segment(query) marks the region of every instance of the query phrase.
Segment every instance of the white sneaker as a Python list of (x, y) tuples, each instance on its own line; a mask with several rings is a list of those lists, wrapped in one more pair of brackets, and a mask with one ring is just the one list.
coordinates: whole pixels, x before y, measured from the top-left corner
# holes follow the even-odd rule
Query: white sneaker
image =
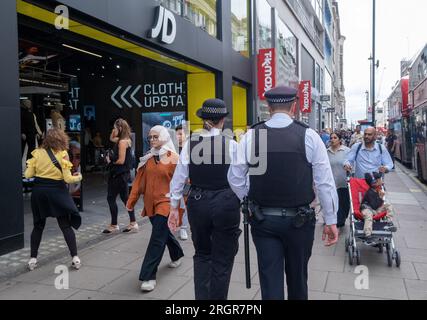
[(179, 236), (181, 240), (186, 240), (188, 239), (188, 235), (186, 229), (181, 228), (180, 231), (180, 232)]
[(105, 234), (110, 234), (115, 233), (120, 231), (118, 230), (120, 230), (118, 225), (112, 226), (114, 225), (110, 225), (105, 229), (104, 229), (102, 233)]
[(171, 261), (168, 266), (170, 268), (175, 268), (179, 267), (182, 263), (182, 258), (179, 259), (175, 261)]
[(150, 280), (148, 281), (143, 281), (141, 285), (141, 291), (145, 292), (149, 292), (153, 290), (155, 290), (154, 289), (156, 285), (156, 280)]
[(122, 232), (125, 233), (134, 233), (138, 232), (139, 228), (139, 226), (136, 222), (134, 223), (130, 223), (125, 229), (124, 228)]
[(72, 267), (77, 270), (79, 270), (81, 266), (81, 262), (78, 256), (74, 256), (72, 260)]
[(31, 258), (28, 263), (28, 267), (29, 271), (33, 271), (37, 266), (37, 259), (35, 258)]

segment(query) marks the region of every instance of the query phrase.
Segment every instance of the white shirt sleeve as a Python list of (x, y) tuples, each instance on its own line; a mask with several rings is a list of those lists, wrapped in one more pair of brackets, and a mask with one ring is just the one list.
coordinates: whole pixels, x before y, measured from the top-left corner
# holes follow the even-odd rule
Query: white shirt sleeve
[(328, 225), (337, 224), (338, 196), (326, 148), (319, 135), (313, 129), (308, 129), (306, 133), (306, 154), (308, 162), (312, 164), (313, 172), (313, 178), (318, 197), (321, 205), (325, 223)]
[(230, 144), (231, 160), (232, 160), (229, 169), (227, 177), (231, 188), (241, 201), (248, 193), (249, 189), (247, 176), (249, 168), (248, 164), (246, 160), (246, 154), (248, 134), (246, 134), (241, 137), (240, 143), (237, 146), (237, 143)]
[(172, 179), (170, 185), (170, 192), (171, 206), (175, 208), (179, 207), (183, 194), (183, 190), (186, 182), (187, 182), (189, 175), (189, 166), (188, 151), (189, 145), (188, 140), (184, 145), (182, 150)]

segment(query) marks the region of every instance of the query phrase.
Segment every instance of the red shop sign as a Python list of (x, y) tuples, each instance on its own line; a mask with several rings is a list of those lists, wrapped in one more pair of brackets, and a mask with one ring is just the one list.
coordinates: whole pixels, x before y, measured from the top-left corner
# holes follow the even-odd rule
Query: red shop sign
[(261, 100), (265, 100), (264, 94), (269, 90), (275, 87), (275, 48), (270, 48), (268, 49), (260, 49), (258, 56), (258, 95)]
[(301, 81), (299, 87), (300, 112), (305, 113), (311, 113), (312, 107), (312, 92), (311, 81)]

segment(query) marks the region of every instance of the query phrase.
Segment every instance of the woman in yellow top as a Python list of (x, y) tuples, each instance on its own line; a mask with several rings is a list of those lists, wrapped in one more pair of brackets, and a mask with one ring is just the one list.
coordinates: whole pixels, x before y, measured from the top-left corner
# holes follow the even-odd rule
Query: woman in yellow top
[(52, 129), (48, 131), (41, 148), (37, 149), (32, 152), (32, 158), (27, 161), (27, 168), (25, 172), (25, 178), (30, 178), (35, 177), (33, 191), (31, 197), (31, 204), (33, 215), (33, 220), (34, 228), (31, 235), (31, 258), (28, 263), (29, 270), (34, 270), (37, 265), (37, 257), (40, 244), (47, 217), (55, 217), (62, 231), (72, 257), (72, 266), (77, 269), (81, 267), (81, 262), (77, 255), (77, 247), (75, 234), (72, 228), (77, 230), (81, 224), (81, 218), (77, 208), (67, 188), (66, 183), (77, 183), (83, 179), (80, 173), (71, 174), (72, 163), (69, 161), (69, 157), (67, 151), (69, 144), (69, 138), (61, 129)]

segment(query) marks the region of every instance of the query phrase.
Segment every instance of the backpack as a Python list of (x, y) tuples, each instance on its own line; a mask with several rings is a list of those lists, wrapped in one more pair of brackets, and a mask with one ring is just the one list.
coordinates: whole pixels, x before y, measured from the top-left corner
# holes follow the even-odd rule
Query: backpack
[[(359, 143), (359, 145), (356, 151), (355, 160), (353, 161), (356, 161), (359, 153), (363, 144), (364, 143)], [(379, 145), (380, 151), (381, 156), (383, 153), (382, 145), (380, 143), (376, 142), (375, 143)]]

